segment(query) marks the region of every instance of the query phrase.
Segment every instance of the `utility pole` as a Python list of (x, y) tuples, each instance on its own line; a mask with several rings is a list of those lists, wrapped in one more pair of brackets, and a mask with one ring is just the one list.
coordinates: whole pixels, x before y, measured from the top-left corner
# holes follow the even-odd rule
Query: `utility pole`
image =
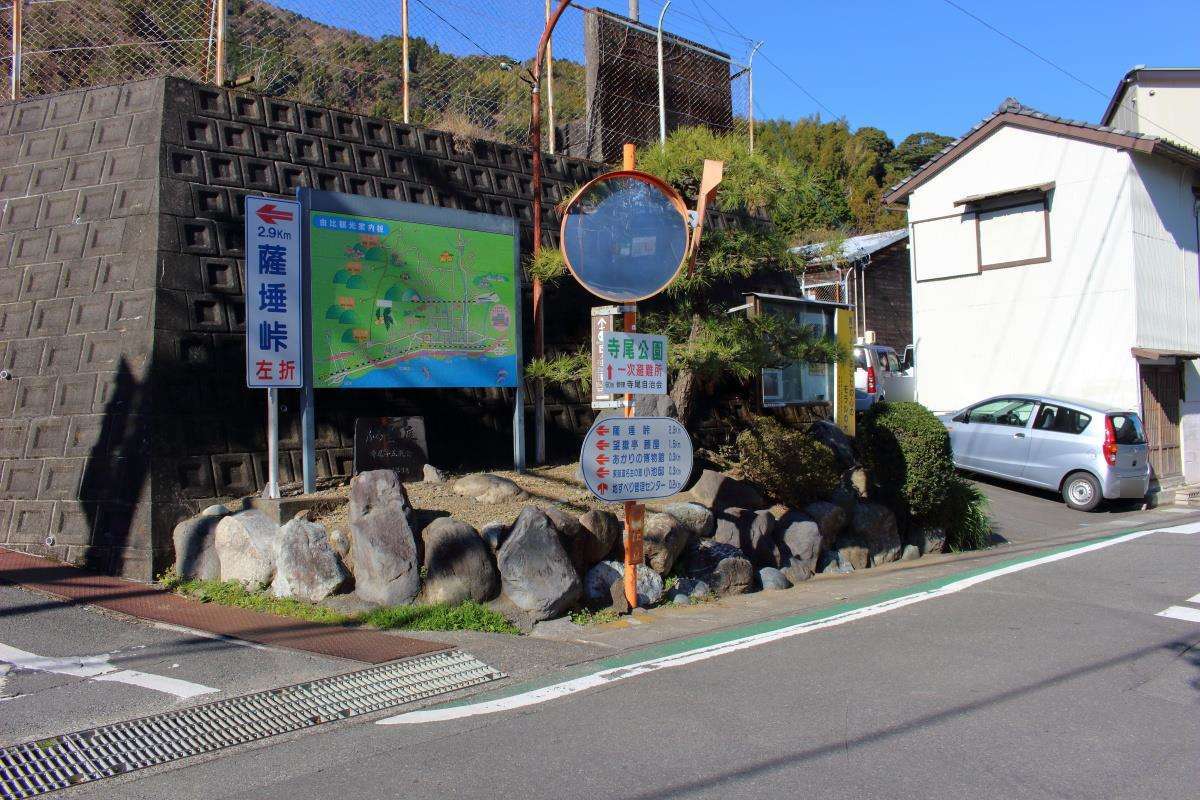
[(408, 0), (401, 0), (402, 55), (402, 106), (403, 122), (407, 125), (410, 121), (410, 66), (409, 43), (409, 13)]
[(628, 7), (629, 5), (629, 16), (634, 22), (640, 21), (640, 15), (639, 0), (629, 0)]
[[(530, 139), (532, 154), (532, 213), (533, 231), (532, 252), (535, 260), (541, 251), (542, 190), (541, 85), (543, 64), (552, 31), (572, 0), (558, 0), (557, 6), (546, 22), (538, 44), (531, 73), (532, 85)], [(534, 326), (534, 359), (545, 357), (544, 335), (543, 285), (540, 279), (534, 275), (532, 290), (532, 310)], [(535, 384), (534, 398), (535, 414), (535, 463), (544, 463), (546, 457), (544, 380), (538, 379)]]
[[(215, 82), (217, 86), (224, 87), (226, 80), (226, 70), (227, 6), (226, 0), (216, 0), (216, 38), (215, 61)], [(20, 5), (21, 0), (17, 0), (16, 5)]]
[(753, 87), (753, 59), (758, 50), (765, 42), (759, 41), (753, 47), (749, 56), (747, 69), (748, 73), (748, 112), (749, 134), (749, 152), (752, 154), (754, 150), (755, 136), (754, 104)]

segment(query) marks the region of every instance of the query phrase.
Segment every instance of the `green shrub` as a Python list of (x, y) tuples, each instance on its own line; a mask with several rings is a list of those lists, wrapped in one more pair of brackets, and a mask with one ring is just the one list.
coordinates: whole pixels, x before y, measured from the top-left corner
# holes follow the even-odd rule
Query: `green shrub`
[(916, 402), (877, 403), (863, 415), (858, 434), (858, 441), (864, 464), (880, 498), (907, 522), (930, 523), (941, 519), (955, 479), (948, 432), (942, 424), (929, 410)]
[(838, 485), (840, 475), (834, 455), (828, 446), (796, 430), (785, 427), (771, 417), (756, 417), (749, 428), (738, 435), (737, 444), (744, 476), (761, 487), (772, 497), (790, 506), (801, 506), (815, 500), (827, 498)]
[(988, 502), (986, 495), (972, 483), (961, 476), (955, 475), (950, 487), (942, 516), (942, 525), (945, 532), (947, 549), (953, 551), (981, 549), (988, 546), (992, 530), (991, 522), (986, 510)]

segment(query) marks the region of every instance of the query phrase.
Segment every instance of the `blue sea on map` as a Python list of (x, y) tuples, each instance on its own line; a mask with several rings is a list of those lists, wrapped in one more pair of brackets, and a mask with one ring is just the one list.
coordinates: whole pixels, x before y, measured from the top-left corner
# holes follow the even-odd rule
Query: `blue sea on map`
[(501, 356), (458, 356), (446, 358), (417, 358), (384, 368), (377, 368), (355, 378), (347, 378), (341, 385), (345, 388), (425, 388), (441, 386), (480, 387), (515, 387), (517, 378), (517, 360), (515, 355)]

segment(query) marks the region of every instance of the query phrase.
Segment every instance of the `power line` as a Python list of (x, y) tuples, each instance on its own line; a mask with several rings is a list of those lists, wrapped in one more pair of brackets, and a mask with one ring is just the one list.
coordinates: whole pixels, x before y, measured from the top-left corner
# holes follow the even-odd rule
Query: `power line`
[[(1108, 98), (1108, 94), (1095, 86), (1026, 45), (1012, 36), (997, 28), (952, 0), (942, 0), (948, 5), (974, 20), (978, 23), (1051, 67), (1081, 85), (1103, 98)], [(1130, 104), (1121, 103), (1121, 107), (1125, 108), (1135, 115), (1138, 119), (1149, 123), (1180, 142), (1199, 150), (1198, 146), (1180, 135), (1169, 130), (1141, 114)]]
[(480, 45), (473, 39), (440, 14), (432, 8), (423, 0), (416, 0), (417, 3), (440, 20), (452, 30), (457, 33), (483, 53), (487, 57), (495, 57), (493, 54)]
[[(760, 56), (779, 73), (819, 107), (825, 111), (834, 119), (840, 119), (840, 116), (796, 80), (793, 76), (778, 65), (765, 54), (760, 52)], [(703, 0), (704, 4), (725, 23), (736, 30), (738, 29), (707, 0)], [(748, 41), (752, 41), (738, 31), (738, 34)]]

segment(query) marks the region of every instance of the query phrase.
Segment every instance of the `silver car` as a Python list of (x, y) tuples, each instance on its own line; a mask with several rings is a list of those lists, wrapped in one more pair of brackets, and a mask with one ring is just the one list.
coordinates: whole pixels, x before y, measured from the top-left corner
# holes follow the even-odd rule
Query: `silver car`
[(995, 396), (955, 413), (939, 415), (950, 434), (954, 462), (957, 468), (1060, 492), (1065, 502), (1074, 509), (1090, 512), (1104, 499), (1143, 498), (1149, 489), (1150, 473), (1147, 444), (1142, 423), (1136, 412), (1087, 402), (1042, 395), (1016, 395)]

